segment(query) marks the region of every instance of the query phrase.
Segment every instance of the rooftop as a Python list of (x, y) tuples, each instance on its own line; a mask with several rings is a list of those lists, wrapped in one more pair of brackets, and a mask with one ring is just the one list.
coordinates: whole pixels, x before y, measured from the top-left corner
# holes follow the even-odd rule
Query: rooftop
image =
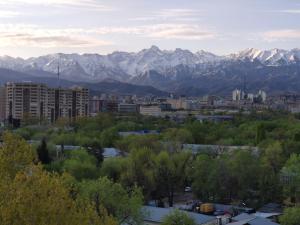
[[(168, 215), (173, 211), (176, 209), (172, 208), (161, 208), (149, 206), (145, 206), (141, 209), (144, 213), (144, 220), (147, 221), (151, 222), (160, 223), (162, 222), (164, 217)], [(187, 213), (189, 217), (193, 218), (198, 225), (204, 224), (208, 222), (216, 220), (217, 219), (213, 216), (209, 216), (201, 214), (189, 212), (185, 212)]]

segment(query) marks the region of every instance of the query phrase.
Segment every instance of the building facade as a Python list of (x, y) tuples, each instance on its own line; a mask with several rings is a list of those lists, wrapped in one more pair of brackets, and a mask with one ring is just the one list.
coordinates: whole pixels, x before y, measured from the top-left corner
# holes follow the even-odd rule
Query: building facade
[(0, 87), (0, 121), (1, 121), (5, 120), (6, 116), (6, 91), (5, 87)]
[(88, 116), (89, 98), (89, 93), (88, 89), (76, 87), (71, 89), (50, 88), (43, 84), (37, 84), (27, 82), (29, 83), (7, 83), (5, 87), (5, 119), (16, 119), (23, 120), (27, 118), (34, 118), (40, 120), (45, 120), (50, 122), (54, 122), (60, 118), (76, 119), (78, 117)]
[(150, 116), (160, 116), (162, 115), (162, 111), (160, 107), (158, 106), (160, 105), (141, 105), (139, 110), (141, 115)]
[(120, 103), (118, 106), (118, 112), (121, 113), (137, 113), (138, 109), (137, 111), (137, 106), (136, 104)]

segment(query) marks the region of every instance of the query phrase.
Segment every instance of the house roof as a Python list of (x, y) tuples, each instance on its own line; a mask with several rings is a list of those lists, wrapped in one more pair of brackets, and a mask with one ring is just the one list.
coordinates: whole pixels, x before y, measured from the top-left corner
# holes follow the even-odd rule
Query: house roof
[(258, 210), (259, 212), (270, 213), (282, 213), (283, 211), (282, 206), (280, 204), (276, 203), (269, 203), (265, 205)]
[(278, 225), (280, 224), (271, 221), (271, 220), (263, 218), (257, 217), (256, 218), (248, 222), (249, 224), (250, 225)]
[(233, 222), (226, 225), (244, 225), (248, 223), (248, 222), (252, 220), (253, 219), (244, 219), (246, 220), (242, 220), (235, 222)]
[(278, 216), (282, 214), (283, 213), (270, 213), (260, 212), (256, 212), (254, 215), (258, 217), (267, 218), (273, 217), (274, 216)]
[(251, 214), (243, 213), (237, 216), (232, 218), (236, 222), (228, 224), (229, 225), (243, 225), (247, 224), (252, 225), (278, 225), (280, 224), (271, 221), (271, 220), (261, 217), (254, 215), (256, 214)]
[[(160, 223), (163, 221), (164, 217), (168, 215), (173, 211), (176, 209), (172, 208), (162, 208), (147, 206), (141, 207), (144, 214), (144, 220), (153, 222)], [(198, 224), (199, 225), (204, 224), (208, 222), (216, 220), (216, 217), (212, 216), (209, 216), (201, 214), (189, 212), (186, 212), (189, 217), (193, 218), (197, 225)]]
[(243, 213), (239, 214), (239, 215), (232, 218), (234, 221), (240, 221), (249, 219), (253, 219), (256, 217), (253, 215), (245, 213)]
[(120, 150), (119, 150), (115, 148), (104, 148), (103, 151), (103, 157), (106, 158), (116, 157), (120, 155)]

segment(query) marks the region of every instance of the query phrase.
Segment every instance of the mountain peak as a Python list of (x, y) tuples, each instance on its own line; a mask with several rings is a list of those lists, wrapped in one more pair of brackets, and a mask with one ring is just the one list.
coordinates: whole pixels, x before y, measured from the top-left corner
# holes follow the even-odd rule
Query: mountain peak
[(160, 48), (155, 45), (152, 45), (149, 50), (156, 51), (161, 51)]

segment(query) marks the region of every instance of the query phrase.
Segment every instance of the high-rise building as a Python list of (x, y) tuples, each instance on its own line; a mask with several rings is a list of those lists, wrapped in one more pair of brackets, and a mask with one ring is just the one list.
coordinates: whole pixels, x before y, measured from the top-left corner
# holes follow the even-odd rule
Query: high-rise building
[(258, 95), (259, 96), (261, 97), (262, 102), (265, 102), (267, 99), (267, 95), (265, 91), (259, 90)]
[(235, 89), (232, 93), (232, 100), (235, 101), (239, 101), (244, 99), (245, 97), (245, 95), (243, 91), (238, 89)]
[(89, 93), (88, 89), (78, 87), (70, 89), (50, 88), (43, 84), (27, 83), (7, 83), (5, 87), (6, 91), (6, 118), (20, 119), (21, 120), (27, 117), (36, 118), (40, 120), (48, 120), (49, 122), (53, 122), (60, 118), (74, 119), (80, 117), (88, 116)]
[(5, 87), (0, 87), (0, 121), (1, 121), (5, 120), (6, 116), (6, 91)]
[(7, 83), (5, 88), (6, 90), (6, 118), (23, 119), (27, 117), (37, 118), (40, 119), (47, 118), (48, 106), (47, 102), (48, 98), (47, 86), (42, 84), (36, 84), (28, 82), (26, 83)]

